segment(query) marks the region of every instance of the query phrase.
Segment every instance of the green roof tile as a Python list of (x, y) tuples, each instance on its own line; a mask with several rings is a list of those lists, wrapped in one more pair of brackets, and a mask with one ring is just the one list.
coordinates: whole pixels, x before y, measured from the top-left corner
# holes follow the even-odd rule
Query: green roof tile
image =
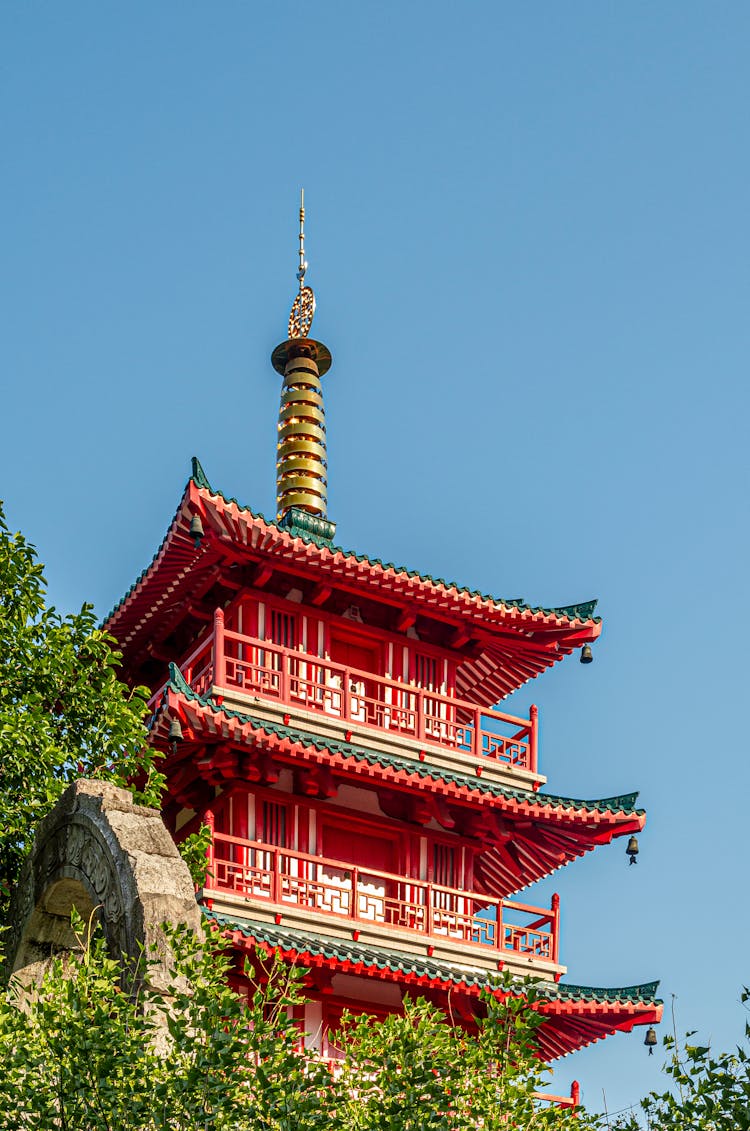
[[(356, 561), (376, 566), (433, 584), (442, 586), (495, 604), (543, 614), (560, 616), (570, 619), (592, 620), (599, 624), (602, 618), (593, 616), (597, 601), (593, 600), (573, 605), (557, 607), (532, 606), (519, 599), (506, 599), (488, 594), (427, 574), (333, 545), (329, 538), (318, 536), (295, 528), (293, 534), (307, 544), (313, 544)], [(198, 458), (192, 457), (191, 479), (199, 489), (203, 489), (227, 503), (233, 503), (253, 517), (284, 533), (291, 533), (285, 526), (242, 504), (234, 497), (229, 497), (212, 487)], [(159, 555), (158, 549), (151, 562), (142, 572), (127, 592), (104, 619), (104, 625), (110, 620), (149, 571)]]
[(170, 685), (173, 691), (213, 711), (249, 724), (255, 729), (308, 746), (364, 761), (370, 765), (379, 765), (414, 774), (424, 779), (444, 781), (487, 794), (533, 804), (543, 803), (567, 809), (581, 809), (589, 811), (644, 813), (634, 808), (638, 792), (600, 799), (579, 799), (515, 788), (496, 783), (490, 783), (469, 775), (432, 767), (427, 763), (372, 750), (355, 743), (325, 738), (291, 727), (256, 718), (246, 713), (217, 705), (207, 696), (200, 696), (187, 683), (176, 665), (170, 664)]
[[(302, 933), (240, 918), (236, 918), (203, 909), (206, 918), (217, 923), (222, 929), (239, 931), (243, 936), (271, 947), (286, 950), (306, 951), (333, 960), (354, 962), (402, 973), (481, 988), (492, 984), (493, 975), (485, 971), (470, 969), (422, 956), (307, 932)], [(595, 1002), (642, 1002), (650, 1004), (659, 1003), (655, 996), (659, 985), (657, 981), (627, 987), (603, 988), (542, 981), (538, 987), (544, 995), (556, 1000), (581, 1000)]]

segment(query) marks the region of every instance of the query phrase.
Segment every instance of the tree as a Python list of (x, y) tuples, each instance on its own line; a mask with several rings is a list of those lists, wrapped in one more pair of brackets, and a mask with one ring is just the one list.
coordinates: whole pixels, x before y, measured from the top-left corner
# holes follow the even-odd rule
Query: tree
[[(40, 986), (23, 993), (12, 983), (0, 997), (0, 1131), (21, 1128), (64, 1131), (331, 1131), (466, 1131), (470, 1128), (547, 1127), (585, 1131), (592, 1124), (568, 1110), (541, 1107), (532, 1096), (546, 1070), (536, 1055), (535, 1029), (540, 1019), (509, 986), (503, 1002), (487, 996), (487, 1014), (473, 1038), (425, 1001), (407, 1002), (403, 1014), (378, 1023), (371, 1018), (345, 1019), (339, 1037), (342, 1058), (334, 1071), (303, 1043), (291, 1012), (303, 1002), (302, 974), (277, 963), (249, 974), (250, 995), (236, 994), (227, 983), (231, 965), (218, 935), (200, 939), (183, 929), (167, 931), (174, 961), (170, 992), (161, 997), (144, 977), (128, 979), (119, 957), (107, 954), (102, 935), (76, 922), (79, 954), (53, 958)], [(158, 754), (146, 744), (147, 688), (128, 689), (117, 677), (121, 659), (113, 639), (97, 628), (91, 605), (65, 617), (46, 604), (46, 582), (34, 549), (20, 534), (10, 534), (0, 507), (0, 915), (7, 916), (10, 892), (38, 825), (73, 778), (84, 776), (141, 788), (136, 800), (158, 806), (163, 781), (154, 764)], [(205, 829), (187, 843), (188, 862), (200, 870), (205, 859)]]
[(108, 954), (98, 933), (88, 940), (81, 920), (77, 922), (81, 960), (57, 958), (22, 1010), (10, 989), (0, 1001), (0, 1131), (21, 1128), (49, 1131), (349, 1131), (490, 1131), (512, 1127), (589, 1131), (594, 1125), (581, 1113), (539, 1106), (532, 1096), (546, 1069), (535, 1057), (536, 1016), (519, 997), (488, 1003), (488, 1015), (474, 1039), (425, 1002), (407, 1002), (405, 1013), (379, 1023), (370, 1018), (345, 1019), (339, 1038), (342, 1057), (337, 1072), (304, 1046), (291, 1012), (303, 1001), (302, 974), (274, 961), (249, 974), (249, 993), (238, 994), (228, 987), (229, 962), (217, 933), (201, 941), (183, 928), (169, 933), (174, 958), (172, 983), (166, 996), (152, 991), (146, 977), (136, 998), (123, 990), (121, 965)]
[[(681, 1048), (674, 1036), (666, 1036), (663, 1043), (668, 1055), (664, 1070), (673, 1087), (663, 1092), (652, 1092), (640, 1103), (644, 1118), (632, 1115), (616, 1124), (623, 1131), (640, 1131), (644, 1127), (651, 1131), (746, 1131), (750, 1126), (750, 1056), (746, 1048), (740, 1046), (733, 1052), (714, 1052), (710, 1046), (692, 1043), (696, 1032), (688, 1032)], [(744, 1004), (750, 997), (750, 991), (745, 989), (741, 997)], [(750, 1027), (745, 1024), (745, 1038), (750, 1037)]]
[(230, 967), (218, 935), (201, 940), (184, 928), (169, 933), (174, 961), (172, 983), (166, 997), (154, 992), (145, 980), (137, 996), (123, 990), (121, 964), (108, 954), (100, 933), (87, 941), (83, 923), (77, 920), (80, 958), (58, 958), (21, 1008), (12, 986), (0, 1003), (0, 1131), (29, 1127), (41, 1131), (240, 1131), (319, 1131), (324, 1125), (338, 1128), (325, 1101), (331, 1078), (324, 1064), (301, 1058), (297, 1050), (299, 1035), (287, 1011), (299, 1001), (300, 975), (277, 964), (266, 979), (253, 987), (249, 1000), (231, 991), (227, 979)]
[(377, 1024), (370, 1018), (344, 1016), (338, 1040), (343, 1056), (340, 1105), (349, 1131), (506, 1131), (510, 1128), (550, 1128), (588, 1131), (598, 1124), (582, 1111), (543, 1105), (535, 1096), (550, 1070), (538, 1057), (537, 1031), (543, 1020), (532, 1007), (539, 992), (531, 979), (518, 982), (506, 976), (499, 985), (507, 994), (501, 997), (485, 992), (484, 1003), (486, 1012), (478, 1024), (478, 1033), (470, 1034), (424, 1000), (406, 1002), (403, 1016), (393, 1014)]
[(144, 688), (129, 689), (117, 678), (121, 657), (112, 638), (97, 628), (92, 606), (85, 604), (78, 613), (64, 616), (46, 604), (46, 582), (34, 548), (21, 534), (9, 532), (0, 503), (0, 802), (3, 818), (0, 828), (0, 919), (6, 918), (10, 893), (38, 822), (48, 813), (68, 783), (79, 776), (105, 779), (124, 786), (138, 779), (142, 787), (140, 799), (147, 804), (159, 803), (161, 780), (154, 766), (157, 753), (146, 745), (145, 719), (149, 692)]

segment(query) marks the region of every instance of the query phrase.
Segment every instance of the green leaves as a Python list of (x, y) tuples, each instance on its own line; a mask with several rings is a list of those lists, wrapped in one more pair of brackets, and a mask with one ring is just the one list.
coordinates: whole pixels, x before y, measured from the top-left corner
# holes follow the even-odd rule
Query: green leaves
[(183, 839), (178, 846), (180, 853), (190, 872), (191, 877), (196, 888), (202, 888), (205, 883), (207, 872), (207, 855), (211, 842), (211, 828), (205, 824), (201, 824), (200, 828)]
[(300, 975), (273, 963), (248, 999), (232, 991), (227, 980), (231, 968), (218, 935), (201, 940), (184, 928), (167, 931), (174, 959), (171, 983), (163, 996), (146, 986), (137, 999), (122, 985), (122, 967), (109, 956), (100, 935), (88, 942), (78, 922), (81, 961), (54, 959), (42, 984), (20, 1010), (12, 988), (0, 1002), (0, 1131), (23, 1128), (87, 1131), (249, 1131), (256, 1128), (305, 1130), (321, 1127), (321, 1100), (331, 1079), (325, 1067), (299, 1055), (299, 1032), (287, 1009), (299, 1003)]
[[(695, 1033), (688, 1033), (681, 1048), (672, 1036), (665, 1037), (663, 1044), (669, 1056), (663, 1068), (676, 1090), (659, 1093), (653, 1092), (641, 1102), (646, 1127), (651, 1131), (746, 1131), (750, 1126), (750, 1061), (747, 1050), (739, 1047), (733, 1053), (717, 1053), (708, 1045), (691, 1044), (690, 1039)], [(644, 1124), (634, 1116), (617, 1124), (623, 1131), (638, 1131)], [(749, 997), (746, 989), (742, 996), (743, 1004)]]
[(480, 1020), (477, 1034), (470, 1034), (424, 1000), (406, 1001), (403, 1016), (393, 1014), (377, 1024), (372, 1018), (344, 1015), (335, 1041), (344, 1056), (337, 1082), (345, 1126), (352, 1131), (466, 1131), (532, 1127), (569, 1128), (585, 1131), (593, 1125), (581, 1111), (541, 1106), (534, 1096), (549, 1070), (537, 1057), (536, 1032), (542, 1020), (519, 995), (519, 990), (532, 995), (537, 991), (529, 980), (520, 986), (506, 978), (499, 985), (509, 993), (500, 1000), (488, 993), (484, 999), (485, 1016)]
[(19, 1007), (12, 988), (0, 1001), (0, 1131), (21, 1127), (44, 1131), (400, 1131), (507, 1131), (508, 1127), (588, 1130), (593, 1126), (583, 1113), (540, 1107), (532, 1094), (547, 1070), (534, 1055), (534, 1033), (539, 1021), (518, 998), (487, 1002), (487, 1018), (474, 1038), (425, 1001), (407, 1002), (403, 1016), (394, 1015), (379, 1023), (369, 1018), (345, 1018), (337, 1040), (344, 1056), (335, 1072), (302, 1042), (297, 1020), (303, 1003), (303, 974), (269, 958), (258, 970), (247, 969), (242, 993), (229, 988), (236, 969), (218, 932), (201, 940), (184, 928), (167, 930), (173, 961), (167, 992), (157, 993), (145, 980), (136, 999), (122, 983), (122, 967), (108, 955), (100, 934), (89, 940), (83, 923), (75, 921), (80, 958), (53, 959), (41, 986)]
[(63, 616), (46, 604), (46, 584), (42, 566), (37, 562), (35, 549), (19, 534), (10, 534), (0, 506), (0, 804), (4, 816), (0, 832), (0, 918), (6, 918), (10, 891), (40, 819), (50, 810), (68, 783), (81, 776), (105, 779), (124, 786), (137, 779), (142, 790), (136, 799), (148, 804), (159, 804), (162, 780), (153, 763), (158, 754), (146, 745), (147, 688), (129, 689), (117, 678), (121, 659), (113, 639), (97, 628), (91, 605), (84, 605), (78, 614)]

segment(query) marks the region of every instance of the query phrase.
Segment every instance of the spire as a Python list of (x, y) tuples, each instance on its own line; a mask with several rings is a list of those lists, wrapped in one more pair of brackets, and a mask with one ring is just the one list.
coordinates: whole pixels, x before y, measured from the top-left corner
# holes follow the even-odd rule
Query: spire
[(308, 337), (315, 312), (315, 298), (312, 288), (304, 284), (308, 265), (305, 259), (304, 194), (302, 189), (299, 213), (299, 268), (297, 272), (299, 287), (291, 309), (288, 325), (288, 338), (273, 350), (272, 365), (283, 377), (278, 425), (277, 460), (277, 520), (283, 524), (325, 538), (332, 538), (335, 527), (327, 521), (327, 470), (325, 417), (320, 377), (331, 367), (331, 356), (326, 346)]

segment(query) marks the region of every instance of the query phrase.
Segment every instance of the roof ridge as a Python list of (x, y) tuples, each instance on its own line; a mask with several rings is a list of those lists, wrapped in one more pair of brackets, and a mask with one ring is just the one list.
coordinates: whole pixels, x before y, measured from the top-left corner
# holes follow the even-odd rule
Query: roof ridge
[[(601, 622), (601, 617), (594, 616), (597, 599), (564, 606), (534, 606), (519, 598), (505, 598), (490, 594), (438, 577), (363, 554), (333, 544), (331, 540), (318, 534), (295, 527), (291, 530), (239, 501), (236, 497), (229, 497), (219, 489), (212, 486), (197, 456), (191, 458), (191, 471), (186, 490), (192, 481), (196, 488), (207, 492), (227, 505), (233, 504), (253, 518), (261, 521), (267, 526), (289, 537), (298, 538), (303, 542), (356, 561), (387, 570), (454, 591), (504, 608), (560, 617), (570, 620)], [(165, 535), (151, 560), (120, 599), (102, 620), (102, 626), (106, 625), (121, 608), (155, 564), (168, 538), (185, 496), (184, 490), (178, 507)]]
[[(382, 966), (388, 966), (390, 960), (390, 968), (407, 973), (429, 972), (433, 975), (469, 985), (491, 985), (497, 977), (492, 972), (439, 961), (429, 957), (352, 941), (346, 939), (306, 932), (297, 939), (293, 931), (263, 923), (242, 919), (202, 908), (204, 917), (220, 926), (233, 927), (244, 935), (269, 946), (282, 948), (286, 939), (289, 946), (297, 950), (320, 949), (343, 959), (355, 957), (366, 960), (368, 955), (376, 964), (380, 956)], [(655, 995), (659, 985), (659, 980), (625, 987), (602, 987), (582, 986), (571, 983), (556, 983), (540, 978), (539, 989), (543, 996), (565, 1000), (586, 999), (597, 1001), (641, 1001), (658, 1004)]]
[(573, 983), (561, 982), (556, 985), (558, 996), (570, 998), (598, 995), (600, 1000), (622, 1000), (624, 995), (632, 999), (642, 1000), (657, 1001), (656, 994), (661, 981), (657, 979), (649, 982), (636, 984), (631, 986), (611, 988), (595, 987)]
[(401, 769), (407, 768), (421, 777), (441, 780), (513, 800), (534, 804), (540, 801), (566, 808), (616, 812), (631, 810), (636, 813), (635, 807), (638, 791), (601, 799), (579, 799), (485, 782), (451, 770), (441, 770), (426, 763), (409, 760), (406, 768), (403, 759), (347, 741), (325, 739), (294, 727), (279, 724), (215, 703), (210, 695), (202, 696), (190, 687), (176, 664), (170, 663), (168, 684), (175, 692), (216, 712), (248, 722), (256, 728), (278, 737), (295, 739), (313, 747), (348, 756), (359, 756), (366, 761)]
[[(176, 510), (165, 534), (150, 561), (141, 571), (125, 593), (102, 620), (100, 627), (104, 628), (111, 619), (125, 603), (150, 571), (158, 559), (169, 537), (170, 532), (180, 512), (189, 481), (181, 496)], [(194, 456), (195, 463), (202, 473), (202, 468)]]
[(191, 462), (191, 475), (190, 477), (197, 487), (205, 489), (213, 494), (215, 493), (209, 482), (204, 470), (197, 456), (193, 456)]
[(448, 588), (452, 588), (461, 593), (510, 608), (516, 608), (538, 613), (558, 615), (573, 619), (602, 621), (600, 617), (592, 616), (599, 599), (593, 599), (575, 604), (556, 607), (534, 606), (518, 598), (509, 599), (482, 592), (430, 574), (358, 553), (333, 544), (331, 540), (296, 528), (292, 530), (276, 521), (268, 519), (261, 513), (242, 503), (235, 497), (228, 497), (221, 490), (211, 487), (197, 458), (193, 456), (193, 467), (198, 469), (202, 482), (194, 475), (193, 479), (197, 486), (205, 489), (228, 504), (233, 504), (250, 515), (285, 534), (300, 538), (304, 544), (314, 544), (333, 553), (340, 553), (344, 556), (402, 574)]

